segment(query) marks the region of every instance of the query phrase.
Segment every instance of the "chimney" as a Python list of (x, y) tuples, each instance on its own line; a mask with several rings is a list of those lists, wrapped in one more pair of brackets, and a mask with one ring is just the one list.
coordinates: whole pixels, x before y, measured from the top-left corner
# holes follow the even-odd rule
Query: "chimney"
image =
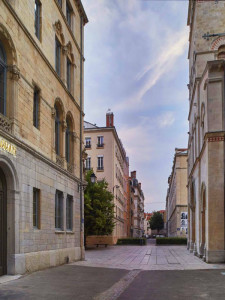
[(110, 109), (109, 109), (106, 114), (106, 127), (114, 127), (114, 116), (113, 111), (112, 113)]
[(136, 171), (132, 171), (131, 174), (131, 178), (134, 179), (132, 178), (136, 179)]
[(139, 183), (139, 186), (141, 190), (141, 183)]

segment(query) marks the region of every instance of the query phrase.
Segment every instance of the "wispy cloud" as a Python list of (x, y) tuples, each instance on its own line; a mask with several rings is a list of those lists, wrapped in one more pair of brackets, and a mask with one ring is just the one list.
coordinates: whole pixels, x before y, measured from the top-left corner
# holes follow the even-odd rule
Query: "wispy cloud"
[(138, 105), (143, 99), (143, 98), (150, 89), (156, 85), (159, 80), (163, 79), (164, 76), (170, 76), (171, 72), (176, 68), (176, 62), (178, 58), (183, 54), (187, 48), (188, 42), (188, 31), (186, 27), (176, 34), (171, 35), (163, 41), (165, 46), (162, 51), (158, 53), (157, 57), (153, 57), (151, 63), (146, 66), (137, 74), (136, 79), (138, 81), (144, 79), (142, 84), (138, 90), (130, 97), (114, 107), (118, 110), (129, 109), (136, 109), (135, 104)]
[[(115, 116), (115, 125), (130, 158), (130, 170), (136, 169), (138, 178), (142, 183), (146, 201), (146, 210), (163, 209), (168, 184), (167, 179), (171, 171), (172, 161), (175, 147), (185, 147), (187, 143), (186, 133), (187, 129), (188, 92), (186, 85), (188, 78), (187, 46), (188, 42), (188, 31), (186, 24), (188, 1), (163, 1), (115, 0), (82, 0), (90, 22), (85, 27), (85, 108), (86, 120), (95, 123), (100, 126), (105, 126), (105, 114), (108, 108), (113, 109)], [(156, 201), (158, 204), (148, 204)]]

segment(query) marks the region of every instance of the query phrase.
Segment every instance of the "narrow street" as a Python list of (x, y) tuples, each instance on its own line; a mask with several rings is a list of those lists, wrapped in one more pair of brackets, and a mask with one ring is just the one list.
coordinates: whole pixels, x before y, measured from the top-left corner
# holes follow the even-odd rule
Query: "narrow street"
[(216, 265), (203, 263), (203, 261), (189, 253), (184, 246), (155, 246), (152, 241), (148, 241), (148, 246), (115, 246), (104, 248), (98, 248), (87, 250), (85, 261), (62, 266), (37, 272), (0, 285), (0, 299), (23, 299), (28, 300), (47, 299), (106, 300), (121, 299), (119, 300), (136, 299), (156, 300), (167, 299), (224, 299), (225, 289), (225, 264), (219, 264)]

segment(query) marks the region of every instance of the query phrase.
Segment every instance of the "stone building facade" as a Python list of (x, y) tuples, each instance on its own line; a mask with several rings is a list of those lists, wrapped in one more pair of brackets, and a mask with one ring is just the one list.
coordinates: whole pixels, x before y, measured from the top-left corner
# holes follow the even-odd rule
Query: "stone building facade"
[(83, 185), (81, 162), (83, 121), (83, 27), (88, 20), (80, 0), (50, 0), (46, 1), (40, 0), (31, 1), (27, 0), (1, 0), (0, 5), (0, 220), (0, 275), (9, 274), (21, 274), (81, 259), (84, 255), (82, 223), (83, 207), (82, 201), (83, 197), (82, 190), (78, 188)]
[(224, 160), (225, 156), (224, 149), (225, 123), (224, 105), (225, 65), (225, 36), (219, 33), (224, 33), (225, 23), (224, 15), (225, 11), (224, 1), (193, 1), (189, 1), (188, 24), (190, 28), (189, 49), (189, 70), (190, 74), (189, 91), (189, 117), (188, 168), (188, 196), (189, 234), (188, 246), (191, 252), (201, 257), (208, 262), (225, 262), (225, 208), (224, 191), (225, 169)]
[(132, 171), (131, 174), (131, 178), (132, 186), (134, 189), (134, 220), (133, 237), (142, 237), (144, 234), (144, 194), (141, 187), (141, 184), (136, 177), (136, 171)]
[(172, 172), (168, 180), (169, 187), (168, 189), (166, 201), (166, 211), (167, 225), (166, 225), (168, 237), (186, 237), (188, 230), (188, 217), (187, 210), (188, 212), (187, 189), (187, 158), (188, 156), (187, 149), (180, 149), (176, 148), (175, 151), (174, 159), (173, 163)]
[[(114, 244), (116, 243), (118, 238), (127, 237), (127, 189), (129, 169), (129, 161), (122, 143), (118, 136), (114, 123), (114, 116), (112, 112), (107, 112), (106, 117), (106, 127), (99, 127), (88, 122), (84, 122), (84, 129), (85, 145), (87, 156), (85, 166), (87, 170), (93, 169), (98, 181), (105, 178), (109, 185), (109, 190), (114, 194), (115, 216), (115, 227), (112, 236), (107, 238), (107, 243)], [(92, 243), (93, 238), (87, 239), (87, 243)]]

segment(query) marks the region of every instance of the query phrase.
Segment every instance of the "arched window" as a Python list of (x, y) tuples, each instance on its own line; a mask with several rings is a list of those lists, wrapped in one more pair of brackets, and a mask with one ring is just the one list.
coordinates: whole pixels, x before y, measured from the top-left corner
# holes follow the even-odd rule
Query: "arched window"
[(225, 45), (221, 45), (218, 50), (218, 59), (222, 59), (220, 60), (225, 59)]
[(61, 115), (59, 107), (56, 104), (55, 107), (55, 113), (56, 111), (55, 116), (55, 150), (57, 155), (58, 155), (62, 154), (60, 153), (61, 143), (61, 137), (62, 133), (61, 135), (62, 128)]
[(7, 72), (7, 61), (5, 51), (3, 47), (0, 42), (0, 113), (4, 115), (6, 115), (6, 86), (7, 76), (6, 78)]
[(72, 163), (72, 157), (73, 153), (72, 155), (73, 150), (72, 139), (72, 122), (70, 116), (67, 116), (66, 121), (66, 126), (67, 124), (66, 131), (66, 140), (65, 138), (66, 145), (65, 150), (66, 148), (66, 159), (67, 163)]

